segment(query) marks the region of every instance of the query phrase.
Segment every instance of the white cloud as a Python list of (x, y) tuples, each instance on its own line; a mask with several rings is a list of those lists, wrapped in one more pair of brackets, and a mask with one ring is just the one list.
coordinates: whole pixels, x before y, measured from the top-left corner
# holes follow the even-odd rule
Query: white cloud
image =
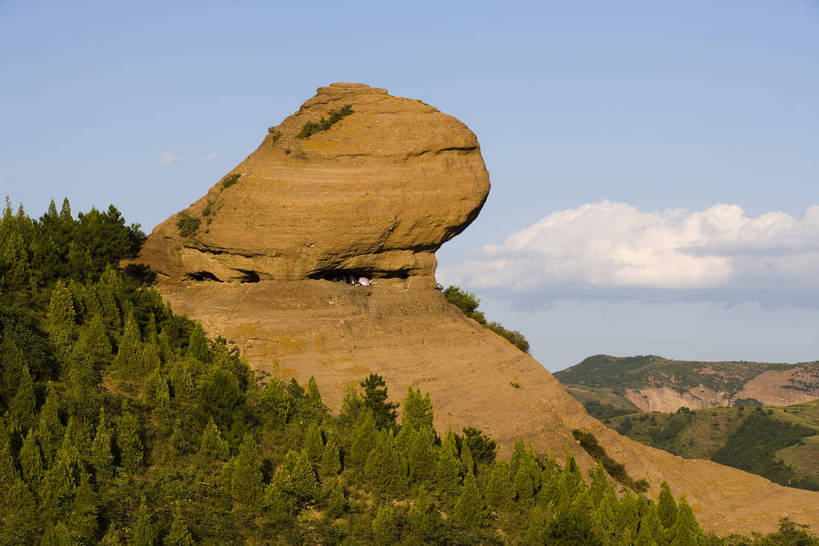
[(165, 151), (161, 155), (160, 161), (161, 165), (169, 165), (173, 163), (182, 159), (182, 158), (177, 156), (170, 152)]
[(486, 246), (465, 262), (441, 273), (446, 279), (473, 288), (485, 288), (530, 295), (541, 293), (552, 299), (562, 293), (570, 297), (605, 298), (612, 293), (661, 293), (709, 294), (708, 299), (719, 298), (719, 293), (743, 291), (745, 300), (751, 292), (799, 294), (804, 289), (819, 289), (819, 206), (811, 206), (801, 220), (780, 212), (770, 212), (751, 219), (738, 205), (718, 204), (702, 211), (669, 210), (661, 212), (644, 212), (628, 204), (602, 201), (552, 213), (533, 225), (511, 234), (502, 244)]
[(204, 156), (202, 159), (204, 161), (210, 161), (218, 156), (218, 152), (214, 152)]

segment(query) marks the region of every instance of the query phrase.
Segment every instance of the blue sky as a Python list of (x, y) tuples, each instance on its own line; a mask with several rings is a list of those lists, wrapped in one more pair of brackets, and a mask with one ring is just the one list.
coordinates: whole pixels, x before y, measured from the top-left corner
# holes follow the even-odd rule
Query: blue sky
[(439, 251), (439, 279), (460, 283), (481, 296), (487, 313), (529, 336), (535, 354), (549, 369), (558, 370), (594, 353), (657, 354), (676, 358), (796, 361), (819, 359), (819, 227), (819, 83), (819, 3), (814, 1), (634, 2), (478, 2), (352, 3), (194, 2), (187, 3), (23, 2), (0, 0), (0, 192), (39, 215), (51, 198), (69, 197), (75, 210), (115, 203), (128, 219), (149, 228), (193, 201), (259, 144), (267, 128), (290, 114), (320, 86), (333, 81), (357, 81), (388, 88), (391, 94), (421, 99), (464, 121), (478, 135), (493, 187), (481, 217), (465, 232)]

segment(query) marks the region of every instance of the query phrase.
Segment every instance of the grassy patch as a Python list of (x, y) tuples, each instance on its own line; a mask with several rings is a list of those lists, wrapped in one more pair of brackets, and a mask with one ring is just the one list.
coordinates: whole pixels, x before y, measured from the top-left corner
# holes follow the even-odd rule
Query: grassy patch
[(329, 129), (336, 123), (345, 117), (353, 113), (352, 106), (348, 104), (337, 110), (329, 110), (327, 119), (323, 117), (317, 122), (306, 122), (297, 136), (299, 138), (305, 139), (318, 132), (325, 131)]
[(200, 219), (191, 216), (183, 211), (178, 214), (176, 224), (181, 236), (187, 237), (195, 233), (198, 229), (200, 225)]

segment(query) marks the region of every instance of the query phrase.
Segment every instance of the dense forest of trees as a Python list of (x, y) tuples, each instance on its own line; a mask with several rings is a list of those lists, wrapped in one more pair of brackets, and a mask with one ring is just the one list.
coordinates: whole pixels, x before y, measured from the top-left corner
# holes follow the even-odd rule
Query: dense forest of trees
[(495, 460), (496, 444), (475, 428), (441, 436), (433, 427), (433, 409), (428, 395), (410, 388), (399, 406), (389, 401), (384, 378), (372, 374), (346, 393), (341, 414), (331, 416), (313, 379), (302, 385), (294, 379), (258, 376), (225, 339), (208, 340), (200, 325), (174, 313), (145, 283), (145, 270), (129, 277), (116, 268), (121, 259), (135, 256), (144, 237), (137, 226), (126, 226), (116, 208), (73, 217), (66, 201), (59, 213), (53, 205), (39, 221), (6, 207), (0, 220), (0, 483), (0, 543), (7, 544), (295, 544), (816, 544), (807, 530), (785, 519), (776, 535), (723, 539), (704, 535), (684, 497), (676, 501), (665, 484), (657, 503), (629, 491), (617, 492), (601, 466), (590, 473), (588, 484), (568, 451), (562, 466), (519, 440), (508, 463)]

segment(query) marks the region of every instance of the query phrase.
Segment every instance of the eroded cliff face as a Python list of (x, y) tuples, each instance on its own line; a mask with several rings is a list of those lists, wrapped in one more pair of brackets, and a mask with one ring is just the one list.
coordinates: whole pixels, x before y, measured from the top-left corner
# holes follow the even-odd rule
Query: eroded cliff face
[[(181, 236), (175, 216), (154, 229), (139, 260), (162, 272), (157, 287), (175, 309), (201, 321), (207, 332), (236, 342), (253, 367), (302, 381), (314, 376), (326, 403), (337, 412), (344, 388), (374, 371), (386, 379), (392, 399), (401, 401), (410, 385), (430, 393), (435, 411), (435, 423), (440, 432), (469, 425), (483, 429), (502, 445), (501, 457), (508, 455), (516, 438), (528, 440), (538, 452), (552, 451), (559, 459), (568, 447), (586, 470), (594, 463), (571, 437), (575, 427), (592, 432), (615, 460), (624, 463), (632, 477), (649, 479), (655, 496), (662, 480), (667, 480), (675, 494), (685, 493), (705, 528), (720, 533), (774, 530), (783, 515), (819, 527), (819, 493), (785, 488), (756, 476), (710, 462), (685, 460), (624, 438), (589, 416), (544, 367), (500, 337), (465, 316), (434, 289), (434, 250), (473, 220), (487, 195), (488, 180), (474, 135), (459, 122), (422, 103), (389, 97), (385, 91), (345, 84), (319, 89), (319, 94), (270, 134), (255, 153), (231, 172), (242, 175), (227, 188), (216, 186), (187, 210), (189, 217), (203, 219), (194, 234)], [(315, 120), (348, 103), (354, 111), (328, 130), (303, 139), (296, 138), (307, 120)], [(332, 282), (337, 273), (362, 272), (374, 277), (371, 287)], [(250, 270), (256, 282), (215, 282), (247, 279)]]
[[(322, 88), (295, 113), (270, 130), (259, 147), (191, 206), (157, 226), (143, 249), (142, 259), (168, 280), (200, 280), (246, 282), (316, 278), (335, 279), (350, 275), (383, 278), (415, 279), (414, 285), (434, 283), (435, 249), (461, 231), (476, 217), (489, 192), (489, 181), (476, 137), (463, 123), (419, 101), (394, 97), (385, 90), (360, 84), (337, 83)], [(327, 128), (308, 133), (305, 129), (307, 123), (320, 124), (323, 119)]]

